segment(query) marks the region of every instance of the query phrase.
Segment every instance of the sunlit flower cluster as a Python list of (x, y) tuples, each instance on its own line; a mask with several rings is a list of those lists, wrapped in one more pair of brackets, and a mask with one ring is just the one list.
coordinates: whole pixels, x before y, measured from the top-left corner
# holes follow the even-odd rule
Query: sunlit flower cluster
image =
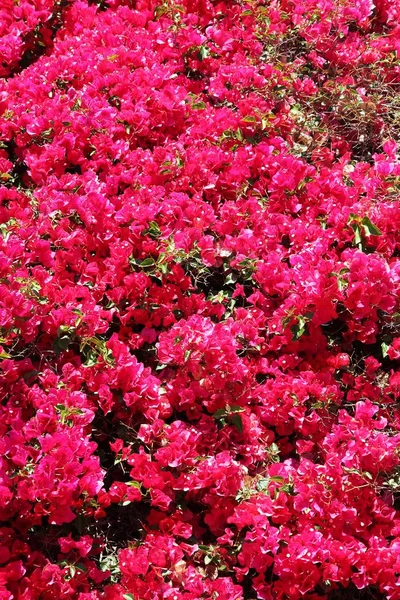
[(400, 599), (400, 232), (400, 96), (400, 3), (395, 0), (5, 0), (0, 5), (0, 600), (277, 600)]

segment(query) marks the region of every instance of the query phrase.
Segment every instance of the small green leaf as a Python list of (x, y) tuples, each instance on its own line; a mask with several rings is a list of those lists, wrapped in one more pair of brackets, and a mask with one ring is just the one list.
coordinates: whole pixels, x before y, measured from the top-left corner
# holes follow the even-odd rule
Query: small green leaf
[(219, 409), (213, 414), (213, 418), (217, 420), (223, 418), (227, 416), (227, 412), (226, 409)]
[(158, 265), (159, 269), (160, 270), (163, 275), (164, 273), (164, 275), (168, 273), (168, 265), (167, 263), (163, 263)]
[(357, 224), (353, 224), (352, 227), (354, 231), (355, 234), (354, 238), (354, 242), (357, 246), (358, 245), (362, 244), (361, 230), (359, 225)]
[(294, 486), (292, 483), (289, 483), (282, 485), (280, 489), (283, 492), (289, 495), (296, 495), (295, 488), (294, 490)]
[[(154, 239), (157, 239), (161, 234), (161, 230), (157, 223), (155, 221), (151, 221), (147, 229), (144, 233), (147, 234)], [(142, 265), (143, 267), (143, 262)]]
[(86, 345), (83, 354), (84, 361), (83, 359), (82, 365), (85, 367), (91, 367), (97, 364), (98, 360), (98, 356), (99, 356), (95, 349), (90, 347), (89, 345)]
[(199, 50), (199, 59), (202, 60), (203, 60), (209, 57), (210, 53), (210, 51), (207, 46), (202, 45)]
[(155, 262), (153, 258), (149, 257), (148, 257), (141, 262), (140, 265), (142, 268), (146, 268), (151, 267), (155, 265)]
[(381, 236), (382, 232), (378, 229), (376, 225), (372, 223), (370, 219), (368, 217), (364, 217), (361, 222), (362, 225), (367, 236), (373, 235), (376, 236)]
[(58, 338), (57, 343), (58, 343), (58, 347), (62, 349), (62, 350), (66, 350), (68, 348), (72, 341), (70, 336), (67, 334), (64, 335)]
[(279, 454), (280, 452), (278, 445), (276, 443), (272, 443), (269, 447), (269, 452), (272, 454)]
[(238, 278), (238, 274), (236, 273), (232, 273), (228, 274), (225, 280), (225, 284), (228, 285), (236, 283), (236, 282)]
[(263, 131), (269, 127), (270, 126), (271, 118), (263, 117), (261, 121), (261, 126)]
[(296, 341), (300, 339), (302, 335), (306, 332), (307, 329), (304, 320), (299, 318), (299, 322), (291, 327), (291, 331), (293, 336), (293, 341)]
[(230, 418), (230, 420), (240, 433), (244, 432), (243, 431), (243, 425), (241, 416), (238, 414), (233, 414)]
[(128, 486), (133, 487), (137, 489), (141, 489), (141, 485), (140, 482), (136, 481), (131, 481), (127, 483)]
[(207, 108), (207, 106), (204, 102), (200, 101), (199, 102), (193, 103), (191, 106), (192, 109), (195, 110), (203, 110)]
[(258, 491), (262, 492), (268, 489), (269, 480), (267, 479), (262, 479), (257, 482), (257, 486), (256, 486)]
[(155, 369), (156, 371), (160, 371), (168, 367), (168, 365), (166, 364), (159, 364)]

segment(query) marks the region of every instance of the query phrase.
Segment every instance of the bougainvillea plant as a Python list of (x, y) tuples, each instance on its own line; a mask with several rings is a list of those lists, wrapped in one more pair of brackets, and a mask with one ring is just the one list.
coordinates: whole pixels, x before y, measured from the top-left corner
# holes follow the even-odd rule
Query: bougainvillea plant
[(2, 0), (0, 8), (0, 600), (400, 600), (400, 290), (400, 0)]

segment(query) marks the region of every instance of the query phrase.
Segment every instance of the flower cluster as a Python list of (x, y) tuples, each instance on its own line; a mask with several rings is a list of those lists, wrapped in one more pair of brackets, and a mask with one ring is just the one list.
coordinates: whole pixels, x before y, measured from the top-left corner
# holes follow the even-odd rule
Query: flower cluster
[(395, 0), (5, 0), (0, 9), (0, 600), (324, 600), (366, 598), (400, 600), (400, 265), (400, 99), (400, 4)]

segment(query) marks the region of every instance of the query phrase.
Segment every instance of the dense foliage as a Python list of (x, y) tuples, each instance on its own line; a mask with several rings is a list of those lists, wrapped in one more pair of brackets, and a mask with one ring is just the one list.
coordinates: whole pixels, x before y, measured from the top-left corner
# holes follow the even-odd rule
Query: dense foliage
[(400, 599), (400, 372), (396, 372), (400, 351), (400, 161), (397, 153), (400, 136), (400, 1), (388, 0), (179, 0), (2, 0), (0, 12), (0, 600), (195, 600)]

